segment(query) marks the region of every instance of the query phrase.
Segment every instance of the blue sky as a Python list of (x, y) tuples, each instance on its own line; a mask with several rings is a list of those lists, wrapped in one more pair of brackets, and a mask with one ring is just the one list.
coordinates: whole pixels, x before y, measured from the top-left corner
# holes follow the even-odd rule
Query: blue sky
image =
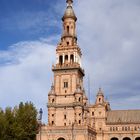
[(7, 49), (8, 46), (17, 42), (24, 40), (33, 40), (37, 39), (41, 37), (47, 37), (53, 34), (55, 35), (56, 34), (60, 33), (60, 27), (57, 22), (52, 25), (50, 24), (50, 20), (54, 20), (55, 21), (59, 20), (61, 13), (62, 12), (58, 13), (56, 12), (57, 8), (53, 6), (58, 3), (62, 3), (61, 0), (51, 0), (53, 1), (47, 0), (21, 0), (11, 0), (13, 1), (7, 0), (1, 0), (0, 3), (0, 37), (2, 41), (0, 43), (0, 49)]
[[(85, 82), (85, 88), (87, 92), (87, 77), (90, 77), (90, 100), (93, 104), (99, 87), (103, 89), (105, 96), (110, 101), (112, 109), (140, 109), (140, 61), (139, 63), (140, 57), (139, 53), (140, 51), (140, 26), (139, 28), (140, 22), (140, 0), (97, 0), (74, 0), (74, 6), (75, 12), (78, 18), (77, 25), (78, 42), (83, 54), (82, 57), (83, 67), (86, 73)], [(62, 28), (61, 18), (63, 15), (66, 5), (65, 0), (12, 0), (0, 0), (0, 107), (4, 108), (7, 106), (15, 106), (21, 101), (31, 101), (35, 104), (37, 108), (43, 108), (44, 114), (44, 121), (47, 122), (47, 110), (46, 106), (47, 100), (47, 95), (50, 89), (53, 75), (51, 71), (51, 67), (55, 62), (55, 49), (60, 39)]]

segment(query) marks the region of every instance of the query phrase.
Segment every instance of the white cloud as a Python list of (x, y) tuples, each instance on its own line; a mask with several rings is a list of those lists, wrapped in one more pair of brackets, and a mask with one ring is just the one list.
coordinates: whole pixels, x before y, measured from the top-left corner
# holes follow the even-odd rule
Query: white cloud
[(11, 61), (0, 66), (0, 96), (1, 94), (0, 102), (0, 106), (3, 107), (9, 106), (13, 106), (17, 105), (20, 101), (32, 101), (38, 108), (41, 107), (46, 111), (47, 95), (50, 89), (52, 76), (51, 71), (51, 69), (52, 63), (55, 58), (55, 47), (41, 40), (36, 41), (20, 42), (11, 46), (9, 50), (7, 51), (0, 52), (1, 59), (9, 60)]
[[(140, 5), (139, 1), (123, 0), (125, 1), (119, 0), (115, 1), (107, 0), (98, 0), (100, 1), (92, 0), (84, 1), (86, 0), (79, 0), (81, 1), (76, 1), (75, 8), (78, 18), (78, 31), (79, 43), (83, 51), (84, 60), (84, 64), (86, 71), (90, 76), (91, 83), (92, 101), (95, 100), (95, 95), (99, 86), (101, 86), (104, 90), (106, 95), (111, 102), (114, 109), (119, 108), (117, 109), (126, 108), (140, 108), (139, 102), (140, 96), (140, 67), (139, 63), (140, 57), (139, 53), (140, 51), (140, 42), (139, 38), (140, 34), (140, 20), (139, 16), (140, 12)], [(132, 105), (128, 104), (128, 100), (132, 102), (131, 104)], [(117, 103), (121, 103), (123, 104), (116, 105)]]
[[(110, 0), (78, 0), (74, 5), (78, 20), (78, 32), (79, 44), (82, 49), (83, 55), (83, 64), (86, 71), (86, 75), (90, 74), (91, 86), (91, 98), (93, 102), (95, 99), (95, 95), (99, 86), (103, 87), (105, 93), (114, 109), (123, 109), (140, 108), (139, 100), (140, 98), (140, 67), (139, 63), (140, 57), (139, 53), (140, 51), (140, 42), (139, 38), (140, 34), (140, 20), (139, 16), (140, 12), (140, 5), (139, 1), (123, 0), (125, 1), (119, 0), (114, 1)], [(55, 59), (55, 48), (52, 42), (59, 42), (58, 36), (53, 36), (55, 37), (42, 38), (36, 41), (25, 41), (17, 43), (11, 46), (9, 50), (0, 52), (0, 91), (1, 98), (0, 99), (0, 106), (4, 107), (9, 105), (13, 106), (21, 101), (27, 101), (32, 100), (38, 108), (42, 107), (46, 115), (47, 111), (46, 105), (47, 101), (47, 95), (50, 88), (52, 76), (51, 70), (51, 66)], [(60, 5), (56, 5), (56, 9), (61, 12)], [(86, 79), (85, 86), (87, 90), (87, 80)], [(44, 119), (46, 122), (47, 118)], [(54, 21), (50, 21), (50, 23)]]

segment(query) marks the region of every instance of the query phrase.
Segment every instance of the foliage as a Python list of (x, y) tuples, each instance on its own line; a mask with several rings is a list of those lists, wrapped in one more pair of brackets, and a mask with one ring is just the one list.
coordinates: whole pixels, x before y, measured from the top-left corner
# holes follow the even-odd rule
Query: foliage
[(24, 103), (21, 102), (20, 104), (13, 109), (8, 107), (7, 107), (4, 112), (1, 108), (0, 111), (0, 140), (35, 140), (36, 135), (37, 131), (38, 124), (37, 121), (37, 111), (33, 104), (28, 102), (24, 104)]

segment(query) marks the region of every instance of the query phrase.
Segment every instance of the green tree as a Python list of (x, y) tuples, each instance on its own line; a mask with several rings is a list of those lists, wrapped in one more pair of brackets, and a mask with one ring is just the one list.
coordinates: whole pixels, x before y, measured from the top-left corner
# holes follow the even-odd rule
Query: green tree
[(5, 122), (4, 113), (2, 109), (0, 107), (0, 140), (3, 140), (4, 130), (4, 126)]
[(37, 120), (37, 111), (33, 104), (30, 102), (25, 103), (25, 104), (21, 102), (20, 104), (13, 109), (8, 107), (7, 107), (4, 112), (1, 108), (0, 111), (0, 140), (35, 140), (36, 138), (37, 129), (38, 125)]
[(22, 101), (19, 105), (18, 109), (15, 109), (16, 114), (15, 118), (16, 118), (15, 126), (15, 130), (16, 138), (19, 140), (35, 140), (37, 131), (37, 118), (36, 120), (37, 116), (37, 112), (34, 106), (31, 102), (29, 103), (27, 103), (23, 104)]

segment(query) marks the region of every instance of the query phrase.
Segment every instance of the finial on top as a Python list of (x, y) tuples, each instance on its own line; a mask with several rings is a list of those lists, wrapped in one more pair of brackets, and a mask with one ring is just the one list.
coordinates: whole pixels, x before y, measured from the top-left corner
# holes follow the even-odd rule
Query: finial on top
[(97, 96), (100, 95), (104, 96), (104, 94), (101, 87), (100, 87), (98, 92), (97, 95)]
[(66, 0), (66, 1), (69, 7), (70, 6), (71, 6), (73, 2), (73, 0)]

